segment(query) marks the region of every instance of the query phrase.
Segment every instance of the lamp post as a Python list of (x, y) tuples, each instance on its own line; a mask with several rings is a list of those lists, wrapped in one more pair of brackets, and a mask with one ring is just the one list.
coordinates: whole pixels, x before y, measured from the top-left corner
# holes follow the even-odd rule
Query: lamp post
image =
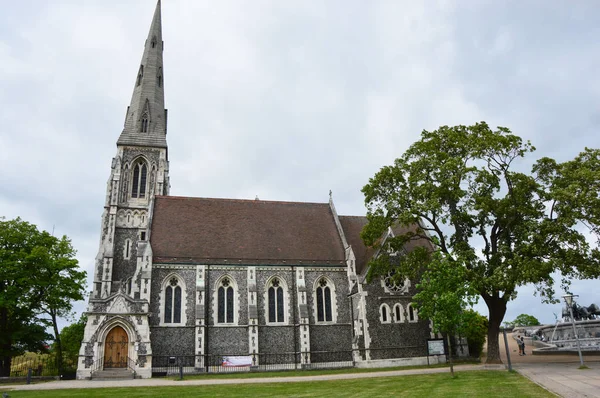
[(569, 309), (572, 323), (572, 326), (574, 334), (577, 344), (578, 352), (581, 366), (585, 366), (584, 365), (579, 339), (576, 330), (575, 325), (575, 321), (572, 308), (573, 306), (574, 298), (579, 296), (577, 295), (568, 294), (563, 296), (562, 296), (565, 301), (566, 304)]

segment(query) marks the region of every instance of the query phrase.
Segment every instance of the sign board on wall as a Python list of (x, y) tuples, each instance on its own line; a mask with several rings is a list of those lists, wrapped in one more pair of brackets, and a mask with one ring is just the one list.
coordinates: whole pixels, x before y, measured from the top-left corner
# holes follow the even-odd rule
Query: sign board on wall
[(445, 351), (444, 340), (442, 339), (428, 339), (427, 344), (428, 342), (428, 355), (432, 356), (435, 355), (445, 355)]

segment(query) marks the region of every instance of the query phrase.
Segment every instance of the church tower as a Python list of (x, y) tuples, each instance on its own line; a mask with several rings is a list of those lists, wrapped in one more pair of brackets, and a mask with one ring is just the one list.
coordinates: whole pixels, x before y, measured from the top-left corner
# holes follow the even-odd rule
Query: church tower
[(89, 378), (95, 373), (109, 368), (122, 368), (126, 371), (133, 371), (141, 377), (151, 377), (152, 357), (148, 324), (152, 259), (152, 250), (149, 243), (150, 225), (154, 195), (169, 195), (167, 132), (167, 111), (164, 106), (163, 47), (161, 20), (161, 4), (159, 0), (152, 21), (135, 81), (132, 97), (126, 113), (124, 127), (117, 141), (117, 154), (112, 160), (102, 220), (100, 245), (95, 264), (93, 285), (87, 313), (88, 321), (80, 351), (77, 378)]

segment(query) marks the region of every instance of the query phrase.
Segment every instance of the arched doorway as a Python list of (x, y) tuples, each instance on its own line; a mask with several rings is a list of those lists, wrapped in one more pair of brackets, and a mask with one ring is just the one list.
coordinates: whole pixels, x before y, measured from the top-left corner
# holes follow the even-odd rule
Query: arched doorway
[(108, 334), (105, 341), (104, 358), (104, 368), (123, 368), (127, 367), (128, 349), (129, 344), (127, 332), (121, 326), (115, 326)]

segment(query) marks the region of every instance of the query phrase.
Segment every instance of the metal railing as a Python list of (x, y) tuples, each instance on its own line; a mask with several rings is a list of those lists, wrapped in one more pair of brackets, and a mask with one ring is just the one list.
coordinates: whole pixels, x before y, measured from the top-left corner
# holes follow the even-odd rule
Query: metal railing
[[(27, 377), (30, 368), (31, 370), (31, 375), (35, 377), (50, 376), (61, 376), (57, 364), (56, 359), (53, 355), (43, 354), (41, 355), (33, 354), (15, 357), (11, 358), (10, 377)], [(63, 371), (70, 369), (75, 369), (77, 361), (65, 358), (63, 360)]]
[(131, 358), (127, 357), (127, 368), (133, 372), (133, 377), (136, 378), (136, 367), (137, 363)]
[[(232, 354), (215, 354), (180, 356), (153, 356), (152, 370), (153, 376), (161, 376), (208, 373), (225, 373), (259, 371), (274, 371), (304, 369), (339, 368), (354, 367), (352, 350), (340, 351), (287, 352), (279, 353), (257, 353), (248, 355)], [(239, 360), (239, 364), (227, 360), (233, 357)]]

